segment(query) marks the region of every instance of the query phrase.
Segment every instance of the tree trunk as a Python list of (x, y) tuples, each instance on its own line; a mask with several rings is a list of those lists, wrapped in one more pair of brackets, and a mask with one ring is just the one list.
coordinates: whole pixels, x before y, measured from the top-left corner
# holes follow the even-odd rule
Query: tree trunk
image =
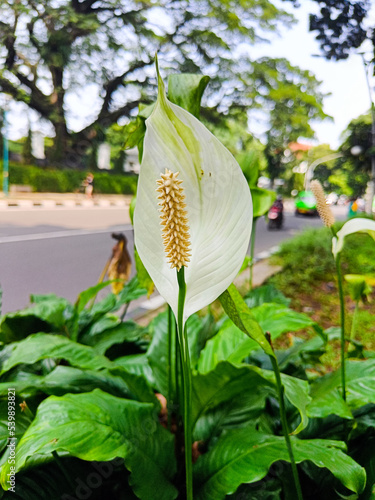
[(54, 106), (54, 111), (50, 119), (56, 132), (52, 153), (50, 157), (51, 162), (57, 166), (63, 168), (67, 159), (69, 134), (67, 129), (65, 116), (64, 105), (65, 91), (63, 87), (63, 68), (55, 66), (50, 66), (49, 68), (51, 73), (54, 90), (51, 97), (51, 102)]

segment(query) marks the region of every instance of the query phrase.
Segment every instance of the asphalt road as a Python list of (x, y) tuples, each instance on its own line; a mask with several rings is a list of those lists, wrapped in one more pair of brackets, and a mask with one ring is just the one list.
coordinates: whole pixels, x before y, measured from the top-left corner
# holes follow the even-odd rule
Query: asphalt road
[[(128, 240), (129, 251), (133, 246), (133, 235), (126, 211), (122, 208), (82, 208), (69, 209), (57, 206), (54, 210), (38, 208), (26, 210), (17, 208), (0, 211), (0, 284), (3, 291), (2, 302), (2, 314), (28, 306), (30, 294), (39, 294), (54, 293), (74, 302), (80, 292), (96, 283), (111, 253), (114, 241), (111, 237), (112, 232), (124, 232)], [(297, 217), (287, 211), (283, 230), (268, 231), (264, 219), (258, 220), (255, 250), (255, 254), (268, 250), (306, 227), (321, 226), (320, 218), (314, 217)], [(347, 209), (342, 207), (333, 207), (338, 219), (345, 218)]]

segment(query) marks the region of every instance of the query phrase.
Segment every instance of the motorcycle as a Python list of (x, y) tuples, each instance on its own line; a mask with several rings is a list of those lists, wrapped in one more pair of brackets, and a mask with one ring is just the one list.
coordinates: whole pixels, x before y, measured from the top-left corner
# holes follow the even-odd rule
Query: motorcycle
[(283, 224), (283, 207), (282, 203), (274, 203), (271, 207), (268, 213), (268, 230), (277, 229), (281, 229)]

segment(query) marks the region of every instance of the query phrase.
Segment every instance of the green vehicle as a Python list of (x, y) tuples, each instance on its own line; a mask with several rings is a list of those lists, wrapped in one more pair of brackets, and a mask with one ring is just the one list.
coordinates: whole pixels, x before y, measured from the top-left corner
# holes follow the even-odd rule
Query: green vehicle
[(316, 199), (311, 191), (301, 191), (298, 195), (295, 201), (295, 216), (302, 215), (317, 215)]

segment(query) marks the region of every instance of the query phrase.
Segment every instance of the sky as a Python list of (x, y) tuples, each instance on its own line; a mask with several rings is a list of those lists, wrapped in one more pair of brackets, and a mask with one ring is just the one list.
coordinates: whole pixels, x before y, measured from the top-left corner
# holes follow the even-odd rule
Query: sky
[[(320, 54), (319, 44), (315, 39), (315, 34), (308, 31), (309, 13), (318, 11), (318, 4), (309, 0), (300, 0), (301, 6), (297, 9), (293, 8), (289, 3), (275, 0), (275, 4), (293, 13), (299, 22), (291, 29), (283, 28), (279, 31), (279, 35), (272, 35), (271, 43), (258, 44), (250, 49), (252, 58), (265, 56), (272, 57), (286, 57), (292, 64), (311, 71), (322, 82), (321, 91), (330, 95), (324, 99), (324, 110), (326, 114), (332, 116), (333, 120), (326, 119), (325, 121), (314, 123), (313, 127), (316, 132), (316, 140), (313, 144), (328, 143), (334, 150), (340, 145), (341, 141), (340, 137), (351, 120), (370, 109), (370, 102), (362, 59), (358, 54), (352, 54), (346, 61), (327, 61), (321, 57), (313, 57)], [(9, 133), (10, 139), (16, 139), (27, 134), (27, 118), (23, 106), (18, 106), (13, 103), (11, 108)], [(82, 106), (82, 112), (77, 112), (72, 124), (76, 130), (80, 115), (84, 116), (86, 109), (92, 111), (92, 99), (90, 99), (90, 92), (85, 91), (88, 103), (85, 103), (85, 95), (79, 96), (73, 104), (73, 109), (79, 110), (76, 106)], [(370, 25), (375, 25), (375, 6), (373, 6), (369, 20)], [(33, 121), (33, 130), (41, 129), (41, 125)], [(261, 135), (261, 130), (252, 130), (253, 133)], [(372, 82), (375, 87), (375, 81)]]
[[(300, 0), (301, 7), (296, 9), (288, 7), (287, 3), (279, 1), (275, 3), (294, 14), (299, 22), (290, 29), (282, 29), (279, 36), (274, 36), (271, 43), (251, 48), (252, 57), (260, 56), (279, 57), (285, 57), (294, 65), (298, 66), (302, 69), (310, 70), (322, 84), (321, 89), (324, 94), (328, 93), (331, 95), (324, 99), (324, 112), (332, 117), (333, 121), (328, 119), (313, 125), (317, 138), (316, 144), (329, 143), (335, 150), (341, 143), (340, 136), (353, 118), (369, 111), (370, 107), (370, 99), (367, 86), (364, 67), (360, 56), (354, 53), (345, 61), (328, 61), (321, 57), (313, 56), (321, 54), (319, 44), (315, 39), (315, 33), (308, 32), (309, 20), (309, 13), (318, 12), (317, 4), (308, 0)], [(369, 24), (375, 25), (375, 5), (370, 12)], [(375, 84), (372, 78), (372, 87)]]

